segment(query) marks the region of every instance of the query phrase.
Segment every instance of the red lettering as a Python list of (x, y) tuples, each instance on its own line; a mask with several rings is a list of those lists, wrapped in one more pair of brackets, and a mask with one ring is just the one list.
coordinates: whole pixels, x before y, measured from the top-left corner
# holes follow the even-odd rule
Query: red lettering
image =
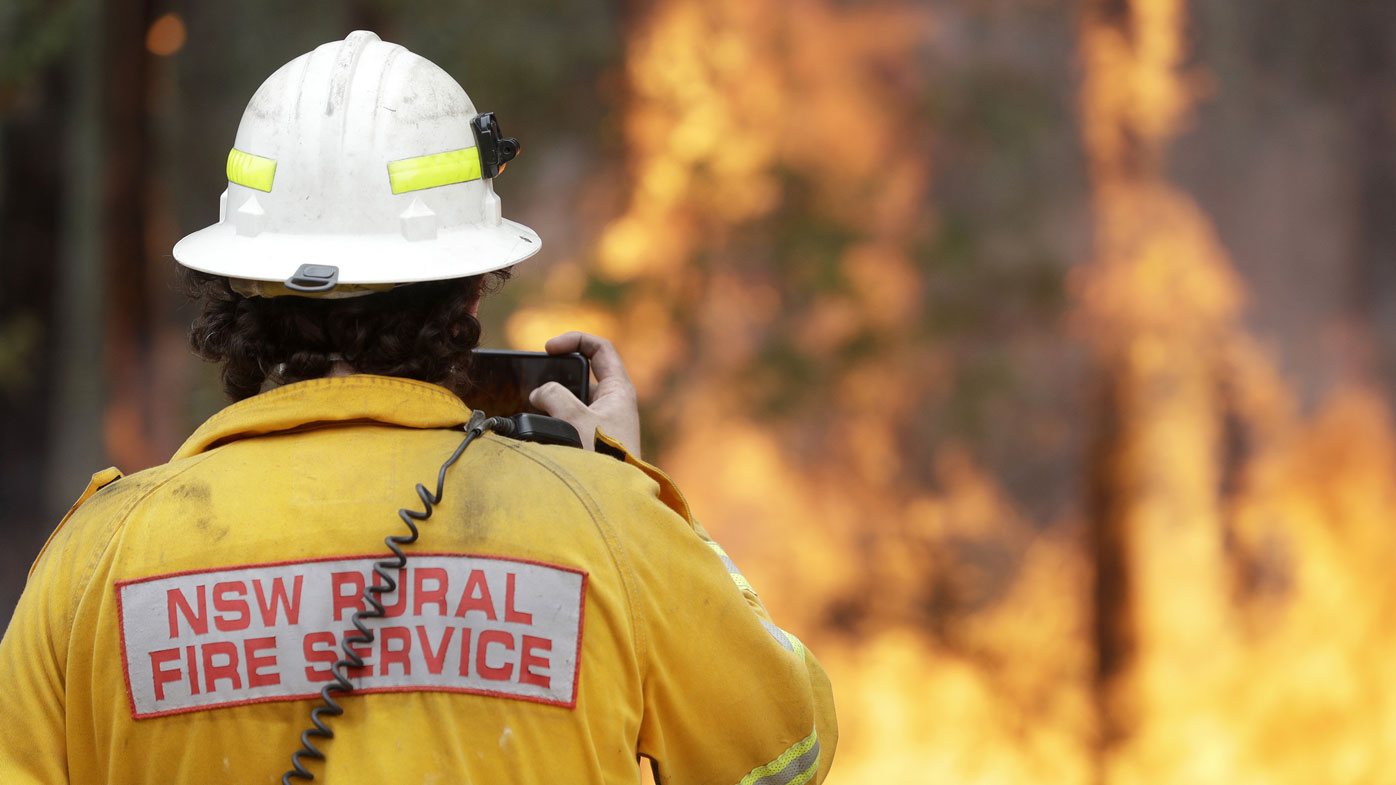
[(248, 687), (269, 686), (279, 684), (281, 680), (279, 673), (275, 671), (265, 674), (259, 673), (259, 669), (266, 667), (276, 668), (276, 658), (275, 654), (268, 656), (257, 656), (257, 652), (270, 648), (276, 648), (276, 637), (263, 637), (245, 640), (243, 645), (248, 677)]
[(459, 674), (464, 677), (468, 677), (470, 674), (469, 661), (471, 646), (472, 629), (468, 628), (461, 628), (462, 634), (461, 651), (459, 665)]
[(183, 674), (177, 666), (171, 670), (162, 669), (163, 664), (177, 661), (180, 656), (178, 648), (173, 648), (150, 652), (154, 692), (157, 701), (164, 700), (164, 684), (179, 680)]
[[(338, 658), (335, 652), (335, 636), (329, 632), (314, 632), (306, 635), (303, 640), (303, 654), (306, 661), (313, 663), (324, 663), (328, 666), (323, 669), (307, 666), (305, 670), (307, 680), (314, 682), (321, 682), (333, 680), (332, 665)], [(325, 649), (316, 648), (323, 644), (329, 648)]]
[(508, 573), (506, 579), (506, 595), (505, 618), (507, 622), (519, 623), (528, 625), (532, 625), (532, 617), (531, 613), (524, 613), (518, 612), (515, 608), (515, 583), (516, 577), (514, 573)]
[(270, 627), (276, 624), (276, 608), (278, 603), (284, 611), (289, 624), (297, 624), (303, 576), (295, 574), (289, 599), (283, 577), (273, 579), (270, 599), (265, 596), (261, 582), (254, 582), (254, 590), (264, 626)]
[(195, 646), (186, 646), (186, 663), (189, 674), (189, 679), (192, 696), (200, 694), (198, 665)]
[[(214, 585), (213, 592), (213, 605), (218, 614), (214, 619), (215, 626), (222, 631), (235, 631), (247, 629), (250, 625), (251, 620), (249, 606), (245, 599), (240, 599), (246, 595), (246, 585), (240, 581), (234, 582), (221, 582)], [(238, 620), (227, 619), (227, 613), (238, 613)], [(225, 599), (225, 595), (235, 593), (239, 599), (231, 600)]]
[(537, 657), (533, 655), (534, 651), (551, 652), (551, 640), (532, 636), (524, 635), (522, 641), (519, 679), (521, 683), (536, 685), (545, 689), (550, 688), (550, 677), (545, 673), (535, 673), (530, 669), (534, 666), (539, 666), (546, 669), (549, 665), (549, 660), (544, 657)]
[[(411, 634), (408, 628), (396, 626), (382, 628), (379, 633), (381, 640), (380, 648), (379, 665), (380, 674), (384, 676), (390, 675), (390, 665), (395, 663), (403, 665), (403, 675), (411, 675), (410, 649), (411, 645)], [(394, 641), (399, 642), (402, 646), (396, 649), (391, 646)]]
[[(472, 570), (468, 578), (454, 615), (458, 617), (464, 617), (469, 611), (483, 611), (489, 620), (495, 620), (496, 616), (493, 605), (493, 601), (483, 572), (479, 570)], [(478, 589), (478, 596), (474, 590)]]
[[(217, 689), (216, 684), (219, 679), (231, 679), (233, 689), (241, 689), (242, 683), (239, 671), (238, 653), (236, 645), (230, 642), (222, 641), (216, 641), (202, 645), (202, 657), (205, 676), (205, 690), (211, 692)], [(224, 655), (228, 658), (225, 663), (215, 664), (213, 660), (216, 655)]]
[(482, 678), (497, 681), (507, 681), (511, 679), (514, 667), (512, 663), (506, 663), (499, 667), (493, 667), (488, 664), (489, 644), (494, 643), (499, 643), (508, 651), (514, 651), (514, 638), (512, 634), (498, 630), (486, 630), (479, 633), (476, 657), (476, 669)]
[(168, 589), (167, 594), (167, 612), (170, 632), (169, 636), (172, 640), (179, 637), (176, 609), (180, 610), (194, 633), (202, 635), (208, 632), (208, 619), (206, 613), (206, 607), (205, 586), (201, 585), (197, 587), (197, 615), (191, 608), (188, 601), (179, 589)]
[[(334, 621), (338, 621), (344, 616), (342, 612), (348, 610), (357, 611), (366, 609), (361, 597), (366, 587), (365, 577), (362, 573), (354, 572), (339, 572), (331, 574), (332, 586), (333, 608), (332, 617)], [(352, 590), (346, 593), (341, 590), (348, 585)]]
[(444, 658), (455, 628), (447, 627), (444, 632), (440, 646), (436, 651), (431, 650), (426, 628), (419, 625), (416, 630), (430, 674), (441, 675), (444, 663)]
[[(415, 568), (414, 573), (413, 606), (413, 616), (420, 616), (424, 605), (433, 604), (439, 606), (439, 615), (447, 615), (447, 573), (445, 569), (439, 568)], [(427, 580), (436, 580), (436, 588), (428, 590), (424, 587)]]
[[(397, 602), (390, 606), (385, 605), (383, 617), (390, 618), (401, 616), (406, 610), (406, 602), (408, 590), (405, 580), (405, 569), (400, 569), (396, 578), (396, 588), (394, 592), (397, 596)], [(379, 583), (380, 578), (375, 572), (375, 585), (388, 585), (385, 583)], [(377, 598), (381, 601), (384, 595), (380, 594)]]

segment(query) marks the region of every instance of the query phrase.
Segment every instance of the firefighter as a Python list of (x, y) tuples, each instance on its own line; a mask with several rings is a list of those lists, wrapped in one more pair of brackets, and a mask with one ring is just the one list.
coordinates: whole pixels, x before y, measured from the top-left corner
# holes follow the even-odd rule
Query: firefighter
[[(546, 349), (590, 355), (598, 383), (588, 403), (553, 385), (534, 392), (537, 404), (576, 425), (586, 449), (522, 442), (496, 433), (459, 398), (480, 333), (476, 313), (481, 297), (542, 244), (533, 230), (504, 218), (492, 182), (519, 149), (444, 71), (419, 56), (361, 30), (297, 58), (272, 74), (250, 100), (230, 152), (218, 223), (183, 238), (173, 251), (203, 309), (190, 332), (197, 353), (221, 364), (224, 386), (235, 402), (199, 427), (168, 463), (123, 478), (114, 468), (97, 474), (40, 553), (0, 648), (0, 692), (10, 726), (0, 737), (0, 783), (282, 782), (637, 782), (639, 755), (651, 760), (662, 783), (793, 785), (824, 780), (838, 739), (830, 685), (813, 655), (794, 635), (777, 626), (730, 558), (704, 532), (670, 478), (641, 459), (634, 393), (616, 350), (599, 337), (569, 332)], [(402, 560), (388, 558), (388, 536), (399, 536)]]

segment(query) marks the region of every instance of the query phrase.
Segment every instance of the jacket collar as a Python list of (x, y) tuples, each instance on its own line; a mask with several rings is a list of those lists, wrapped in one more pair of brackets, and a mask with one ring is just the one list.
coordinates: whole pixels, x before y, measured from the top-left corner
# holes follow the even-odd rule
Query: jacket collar
[(215, 414), (196, 430), (174, 455), (172, 460), (187, 458), (232, 441), (316, 425), (354, 421), (365, 421), (410, 428), (449, 428), (462, 426), (470, 419), (471, 409), (449, 390), (432, 384), (403, 378), (368, 375), (351, 375), (310, 380), (286, 385), (233, 404)]

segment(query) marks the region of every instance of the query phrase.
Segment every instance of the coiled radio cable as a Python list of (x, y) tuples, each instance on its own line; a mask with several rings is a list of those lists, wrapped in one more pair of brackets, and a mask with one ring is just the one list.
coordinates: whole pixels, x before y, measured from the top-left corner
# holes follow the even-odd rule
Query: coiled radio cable
[(397, 590), (395, 571), (405, 568), (407, 557), (401, 546), (415, 543), (419, 537), (418, 522), (427, 520), (442, 498), (446, 473), (474, 440), (488, 430), (508, 436), (516, 431), (516, 421), (500, 417), (488, 417), (478, 409), (472, 415), (465, 427), (466, 435), (460, 444), (440, 467), (434, 494), (419, 482), (415, 488), (423, 507), (421, 511), (404, 508), (399, 509), (398, 515), (411, 533), (406, 535), (390, 535), (383, 540), (393, 556), (375, 562), (374, 571), (378, 579), (364, 590), (363, 599), (371, 607), (356, 611), (350, 621), (358, 633), (348, 636), (340, 643), (344, 656), (331, 666), (332, 681), (323, 687), (320, 693), (321, 704), (310, 711), (311, 727), (300, 734), (301, 747), (291, 755), (292, 768), (281, 776), (282, 785), (290, 785), (291, 777), (313, 781), (314, 775), (305, 768), (302, 758), (325, 760), (325, 753), (314, 745), (313, 739), (332, 739), (335, 732), (326, 724), (326, 718), (342, 715), (345, 711), (334, 695), (353, 693), (354, 686), (344, 672), (350, 668), (363, 668), (364, 662), (354, 646), (371, 646), (376, 640), (375, 633), (363, 620), (383, 617), (386, 610), (377, 596)]

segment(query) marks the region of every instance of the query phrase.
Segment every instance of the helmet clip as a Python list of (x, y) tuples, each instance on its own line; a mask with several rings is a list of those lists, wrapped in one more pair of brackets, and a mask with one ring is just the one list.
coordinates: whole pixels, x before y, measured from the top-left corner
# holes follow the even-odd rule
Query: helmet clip
[(480, 157), (482, 176), (487, 179), (495, 178), (503, 169), (505, 165), (519, 153), (521, 147), (517, 139), (503, 136), (493, 112), (486, 112), (478, 115), (471, 121)]
[(302, 264), (293, 276), (284, 281), (286, 288), (296, 293), (314, 294), (327, 292), (335, 288), (339, 272), (337, 266), (325, 265)]

